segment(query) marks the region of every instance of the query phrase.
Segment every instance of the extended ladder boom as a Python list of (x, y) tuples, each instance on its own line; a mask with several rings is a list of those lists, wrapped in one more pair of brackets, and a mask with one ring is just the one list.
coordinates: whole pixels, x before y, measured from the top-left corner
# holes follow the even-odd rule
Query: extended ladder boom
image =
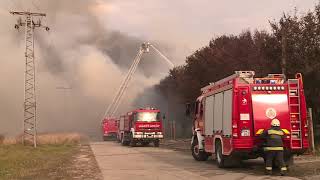
[(135, 72), (138, 66), (140, 61), (143, 54), (149, 52), (149, 48), (151, 47), (162, 57), (163, 57), (170, 66), (172, 69), (174, 66), (174, 64), (164, 55), (153, 45), (149, 43), (143, 43), (139, 49), (138, 53), (134, 59), (132, 64), (129, 70), (121, 84), (116, 94), (111, 103), (108, 107), (104, 115), (104, 117), (113, 117), (117, 111), (119, 106), (120, 106), (122, 98), (127, 89), (131, 79)]
[(149, 43), (143, 43), (140, 48), (138, 52), (138, 53), (134, 59), (133, 63), (130, 68), (127, 74), (121, 84), (121, 85), (112, 101), (112, 103), (108, 106), (107, 110), (104, 115), (105, 116), (112, 117), (117, 110), (120, 104), (122, 97), (125, 92), (132, 77), (135, 72), (140, 61), (143, 53), (149, 52)]

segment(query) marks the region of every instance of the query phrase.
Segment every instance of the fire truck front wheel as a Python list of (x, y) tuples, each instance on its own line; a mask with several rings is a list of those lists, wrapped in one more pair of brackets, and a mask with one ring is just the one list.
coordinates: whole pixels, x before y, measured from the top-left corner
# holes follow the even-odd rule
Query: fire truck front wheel
[(160, 141), (158, 139), (153, 142), (155, 147), (159, 147), (160, 145)]
[(199, 146), (198, 141), (196, 136), (194, 141), (195, 142), (193, 142), (191, 147), (192, 155), (193, 156), (195, 160), (200, 161), (205, 161), (207, 160), (209, 156), (208, 155), (205, 151), (201, 150), (199, 150)]
[(125, 140), (124, 134), (122, 134), (121, 137), (121, 143), (124, 147), (125, 146), (129, 145), (129, 142)]
[(104, 136), (103, 137), (103, 141), (108, 141), (108, 137)]
[(129, 143), (131, 147), (135, 147), (137, 142), (136, 141), (133, 137), (133, 135), (134, 134), (130, 133), (130, 143)]

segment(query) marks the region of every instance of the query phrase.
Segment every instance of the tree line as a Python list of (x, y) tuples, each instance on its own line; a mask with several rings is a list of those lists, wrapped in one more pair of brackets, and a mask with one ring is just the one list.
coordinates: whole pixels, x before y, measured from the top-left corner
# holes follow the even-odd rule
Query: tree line
[[(254, 70), (257, 76), (263, 77), (271, 73), (282, 73), (282, 66), (286, 71), (287, 78), (293, 78), (295, 73), (300, 72), (303, 74), (305, 93), (307, 100), (308, 107), (313, 108), (314, 113), (314, 117), (319, 117), (320, 113), (320, 30), (320, 4), (319, 4), (307, 13), (298, 15), (297, 11), (291, 14), (285, 14), (278, 20), (269, 21), (271, 31), (259, 31), (257, 30), (253, 32), (246, 30), (237, 35), (224, 35), (211, 39), (208, 45), (199, 49), (186, 58), (186, 63), (170, 70), (169, 75), (160, 82), (156, 87), (162, 94), (169, 99), (169, 96), (179, 97), (179, 103), (187, 103), (194, 102), (196, 98), (200, 95), (200, 89), (208, 84), (219, 80), (234, 73), (234, 71), (241, 70)], [(286, 64), (282, 64), (282, 58), (285, 58)]]

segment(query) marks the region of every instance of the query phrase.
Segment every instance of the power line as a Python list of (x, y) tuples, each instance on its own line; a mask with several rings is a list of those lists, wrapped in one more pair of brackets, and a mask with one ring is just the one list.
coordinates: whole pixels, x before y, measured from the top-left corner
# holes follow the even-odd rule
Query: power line
[(36, 73), (35, 69), (34, 46), (34, 28), (44, 27), (48, 32), (49, 28), (42, 25), (40, 20), (38, 21), (34, 21), (34, 17), (43, 17), (47, 15), (44, 13), (38, 13), (23, 11), (20, 12), (16, 11), (9, 12), (13, 15), (21, 16), (25, 19), (23, 21), (20, 17), (15, 25), (15, 28), (18, 29), (23, 26), (25, 27), (25, 69), (24, 73), (25, 77), (24, 84), (24, 105), (23, 136), (22, 138), (23, 144), (30, 143), (35, 147), (37, 146), (37, 115), (36, 90)]

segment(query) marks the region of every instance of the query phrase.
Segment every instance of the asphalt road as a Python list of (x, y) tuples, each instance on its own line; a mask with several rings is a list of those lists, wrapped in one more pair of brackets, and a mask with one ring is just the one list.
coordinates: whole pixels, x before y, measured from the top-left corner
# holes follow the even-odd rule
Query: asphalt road
[(205, 162), (196, 162), (189, 153), (178, 152), (170, 149), (161, 148), (156, 148), (151, 146), (147, 147), (132, 147), (122, 146), (115, 142), (97, 142), (95, 143), (91, 143), (91, 147), (102, 172), (104, 179), (109, 180), (203, 180), (214, 179), (221, 180), (225, 179), (230, 180), (273, 180), (277, 179), (288, 180), (296, 180), (297, 178), (292, 177), (270, 176), (265, 176), (263, 173), (263, 163), (260, 161), (246, 161), (242, 167), (231, 169), (221, 169), (216, 166), (214, 160), (209, 160)]

